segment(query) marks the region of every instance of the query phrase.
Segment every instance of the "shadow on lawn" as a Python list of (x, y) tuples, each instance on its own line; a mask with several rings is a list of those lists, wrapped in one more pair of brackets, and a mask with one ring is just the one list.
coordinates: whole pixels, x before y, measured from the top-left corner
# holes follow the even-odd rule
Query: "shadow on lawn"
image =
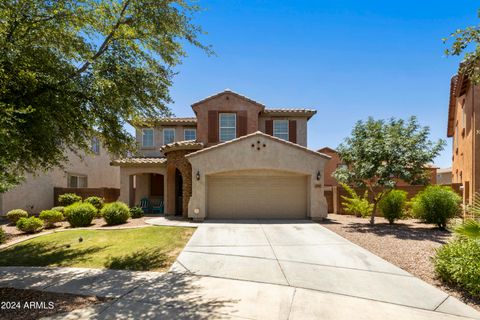
[(109, 257), (105, 264), (105, 267), (111, 269), (120, 269), (127, 270), (144, 271), (157, 269), (166, 267), (168, 263), (168, 256), (164, 253), (154, 248), (144, 249), (136, 251), (130, 254), (121, 256)]
[(108, 246), (95, 246), (84, 249), (76, 248), (72, 247), (68, 244), (64, 245), (60, 245), (55, 243), (26, 243), (10, 247), (0, 251), (0, 266), (47, 266), (51, 265), (64, 266), (69, 266), (72, 262), (85, 261), (92, 255), (103, 250)]
[(403, 239), (423, 241), (431, 241), (444, 244), (448, 241), (452, 234), (448, 231), (421, 224), (414, 226), (408, 224), (404, 224), (400, 222), (392, 225), (387, 223), (376, 223), (371, 226), (368, 222), (364, 223), (352, 222), (348, 223), (344, 228), (346, 232), (371, 233), (381, 236), (393, 236), (399, 239)]

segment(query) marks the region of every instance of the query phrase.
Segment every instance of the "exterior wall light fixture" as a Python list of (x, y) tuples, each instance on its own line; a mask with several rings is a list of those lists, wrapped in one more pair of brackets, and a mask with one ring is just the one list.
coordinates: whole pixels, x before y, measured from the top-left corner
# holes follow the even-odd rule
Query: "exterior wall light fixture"
[(200, 179), (200, 175), (199, 171), (197, 171), (196, 176), (196, 180), (199, 181)]
[(321, 174), (319, 170), (317, 173), (316, 179), (319, 181), (321, 178)]

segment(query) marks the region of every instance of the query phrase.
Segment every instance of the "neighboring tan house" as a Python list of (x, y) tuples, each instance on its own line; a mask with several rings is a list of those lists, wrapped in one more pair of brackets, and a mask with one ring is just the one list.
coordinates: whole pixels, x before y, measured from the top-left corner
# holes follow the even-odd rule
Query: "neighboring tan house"
[(93, 139), (92, 144), (92, 150), (93, 154), (84, 155), (82, 159), (71, 152), (68, 153), (68, 163), (62, 168), (57, 168), (44, 172), (37, 173), (36, 175), (28, 174), (24, 182), (6, 193), (0, 194), (0, 214), (4, 215), (9, 211), (13, 209), (24, 209), (31, 213), (38, 213), (43, 210), (52, 208), (54, 205), (54, 187), (71, 188), (120, 188), (120, 182), (119, 168), (110, 166), (111, 159), (109, 154), (101, 145), (98, 139)]
[(307, 122), (317, 111), (306, 109), (270, 109), (258, 102), (230, 90), (229, 89), (192, 104), (196, 118), (145, 119), (132, 122), (136, 129), (140, 156), (113, 161), (112, 165), (120, 166), (121, 187), (120, 200), (132, 205), (139, 204), (142, 199), (148, 199), (153, 203), (164, 203), (166, 215), (182, 215), (196, 220), (234, 218), (271, 218), (300, 219), (305, 218), (320, 219), (327, 216), (326, 202), (323, 192), (324, 168), (329, 156), (307, 149)]
[(480, 117), (478, 114), (480, 110), (480, 106), (479, 99), (480, 95), (479, 86), (473, 86), (467, 78), (460, 74), (455, 76), (451, 80), (448, 119), (448, 123), (447, 136), (452, 138), (452, 183), (461, 183), (463, 187), (463, 194), (464, 202), (468, 203), (472, 200), (474, 195), (480, 189), (480, 143), (477, 143), (477, 138), (480, 133)]
[[(344, 165), (341, 160), (336, 150), (328, 147), (324, 147), (320, 149), (319, 148), (318, 152), (326, 154), (332, 158), (328, 162), (325, 167), (325, 186), (338, 186), (337, 180), (332, 176), (334, 171), (339, 167)], [(430, 181), (428, 182), (431, 184), (437, 184), (437, 170), (438, 168), (432, 165), (427, 165), (425, 170), (429, 170)], [(397, 180), (397, 186), (408, 186), (411, 185), (402, 180)]]
[(450, 167), (450, 168), (437, 169), (437, 184), (442, 185), (448, 185), (452, 184), (452, 168)]

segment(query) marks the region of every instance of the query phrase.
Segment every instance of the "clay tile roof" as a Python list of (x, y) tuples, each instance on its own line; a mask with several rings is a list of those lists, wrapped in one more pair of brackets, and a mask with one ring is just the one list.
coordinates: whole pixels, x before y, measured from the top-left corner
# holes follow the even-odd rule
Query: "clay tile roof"
[(269, 115), (277, 115), (296, 116), (307, 116), (309, 120), (313, 115), (315, 115), (317, 111), (313, 109), (299, 108), (277, 108), (273, 109), (265, 109), (262, 114)]
[(256, 131), (256, 132), (245, 135), (225, 142), (208, 147), (192, 153), (186, 155), (187, 158), (191, 156), (219, 148), (223, 147), (223, 146), (231, 144), (237, 141), (243, 140), (253, 136), (262, 136), (269, 139), (277, 141), (281, 143), (286, 144), (309, 153), (317, 155), (327, 159), (331, 159), (332, 158), (328, 155), (318, 152), (312, 150), (298, 144), (266, 134), (260, 131)]
[(157, 125), (175, 125), (179, 124), (188, 125), (196, 125), (197, 121), (198, 120), (194, 117), (171, 117), (167, 118), (155, 118), (149, 119), (143, 118), (139, 118), (131, 121), (132, 125), (137, 126), (145, 126), (149, 127)]
[(181, 150), (198, 150), (203, 148), (203, 143), (199, 142), (195, 140), (183, 140), (185, 141), (180, 141), (171, 143), (163, 146), (159, 150), (165, 154), (172, 151)]
[(195, 102), (191, 105), (192, 107), (196, 105), (201, 104), (207, 101), (215, 98), (228, 93), (232, 94), (247, 101), (260, 106), (264, 109), (265, 105), (255, 100), (243, 95), (233, 91), (227, 88), (223, 91), (212, 95), (205, 98), (196, 102)]
[(152, 165), (165, 164), (166, 162), (166, 158), (162, 157), (153, 157), (149, 158), (145, 157), (130, 157), (126, 158), (118, 159), (112, 161), (110, 164), (113, 166), (147, 166)]

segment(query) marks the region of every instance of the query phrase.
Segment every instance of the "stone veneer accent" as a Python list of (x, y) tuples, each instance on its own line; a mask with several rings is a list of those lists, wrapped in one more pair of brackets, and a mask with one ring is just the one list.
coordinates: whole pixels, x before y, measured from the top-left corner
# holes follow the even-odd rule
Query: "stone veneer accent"
[(182, 176), (183, 184), (183, 192), (182, 207), (183, 217), (188, 217), (188, 206), (189, 200), (192, 194), (192, 168), (190, 162), (185, 157), (185, 155), (196, 150), (176, 150), (166, 153), (167, 163), (167, 195), (168, 199), (166, 211), (166, 214), (170, 215), (174, 215), (176, 210), (175, 205), (176, 205), (175, 192), (175, 169), (179, 170)]

